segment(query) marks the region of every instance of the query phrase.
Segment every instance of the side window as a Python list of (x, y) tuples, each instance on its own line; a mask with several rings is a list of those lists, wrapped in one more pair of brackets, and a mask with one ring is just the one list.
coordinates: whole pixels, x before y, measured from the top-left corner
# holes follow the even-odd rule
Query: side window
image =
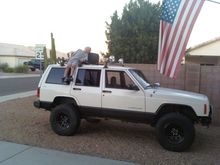
[(105, 86), (108, 88), (120, 88), (120, 82), (119, 84), (120, 80), (120, 72), (114, 71), (106, 71), (106, 75)]
[(106, 71), (106, 75), (105, 86), (106, 88), (110, 88), (127, 89), (131, 89), (131, 87), (135, 85), (134, 83), (128, 75), (123, 71)]
[(100, 80), (101, 70), (87, 69), (79, 69), (77, 75), (75, 85), (78, 86), (84, 86), (99, 87), (100, 85)]
[(50, 72), (46, 80), (46, 83), (53, 84), (63, 84), (62, 80), (64, 73), (64, 69), (66, 68), (52, 68), (50, 71)]

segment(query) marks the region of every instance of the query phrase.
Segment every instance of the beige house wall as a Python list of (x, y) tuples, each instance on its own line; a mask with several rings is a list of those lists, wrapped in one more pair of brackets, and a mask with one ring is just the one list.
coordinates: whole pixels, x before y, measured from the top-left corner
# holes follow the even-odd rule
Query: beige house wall
[(33, 58), (29, 57), (16, 57), (16, 66), (21, 65), (23, 65), (23, 63), (31, 60)]
[(6, 63), (10, 66), (8, 67), (14, 67), (16, 63), (16, 58), (14, 57), (8, 57), (4, 56), (6, 57), (2, 56), (0, 58), (0, 64), (2, 64)]
[(23, 65), (23, 62), (28, 61), (32, 58), (30, 57), (21, 57), (17, 56), (19, 57), (15, 56), (17, 57), (13, 56), (0, 56), (0, 64), (2, 64), (6, 63), (10, 66), (8, 67), (15, 67), (19, 65)]
[[(0, 64), (5, 63), (6, 63), (11, 67), (15, 67), (19, 65), (23, 65), (23, 64), (25, 61), (29, 61), (33, 58), (37, 58), (34, 56), (36, 56), (35, 47), (28, 47), (21, 45), (10, 44), (4, 43), (0, 43)], [(63, 57), (67, 58), (67, 55), (64, 53), (57, 51), (57, 57)], [(47, 55), (49, 59), (50, 54), (50, 50), (48, 48), (47, 51)]]

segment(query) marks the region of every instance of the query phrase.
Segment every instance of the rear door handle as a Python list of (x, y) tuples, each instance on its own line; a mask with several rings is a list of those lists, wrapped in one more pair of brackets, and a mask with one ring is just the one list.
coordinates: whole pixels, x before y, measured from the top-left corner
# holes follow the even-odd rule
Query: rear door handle
[(81, 88), (73, 88), (73, 90), (81, 90)]
[(101, 91), (104, 93), (112, 93), (112, 91), (106, 90)]

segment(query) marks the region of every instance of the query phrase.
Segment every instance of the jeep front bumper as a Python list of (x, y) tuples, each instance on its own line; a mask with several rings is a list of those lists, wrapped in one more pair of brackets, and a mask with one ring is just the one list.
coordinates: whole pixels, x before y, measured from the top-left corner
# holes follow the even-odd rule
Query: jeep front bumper
[(212, 116), (213, 108), (210, 104), (209, 113), (210, 114), (206, 117), (201, 117), (199, 118), (200, 122), (203, 126), (209, 126), (210, 123), (211, 125), (212, 120)]

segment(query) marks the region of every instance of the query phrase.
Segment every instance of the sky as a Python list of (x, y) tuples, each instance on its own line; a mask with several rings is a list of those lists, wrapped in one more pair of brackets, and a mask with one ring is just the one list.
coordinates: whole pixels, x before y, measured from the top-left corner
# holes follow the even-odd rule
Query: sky
[[(98, 53), (107, 51), (105, 42), (106, 40), (105, 34), (106, 26), (105, 21), (110, 22), (110, 18), (115, 10), (121, 13), (125, 4), (131, 0), (54, 0), (0, 0), (0, 43), (6, 43), (30, 46), (35, 46), (35, 44), (46, 44), (47, 48), (51, 48), (50, 37), (50, 33), (53, 32), (57, 50), (65, 53), (71, 51), (81, 48), (82, 49), (86, 46), (91, 46), (93, 51)], [(220, 22), (218, 17), (220, 16), (220, 4), (217, 4), (206, 1), (197, 20), (190, 37), (190, 39), (187, 47), (191, 47), (203, 42), (220, 36)], [(149, 0), (150, 2), (156, 3), (160, 0)], [(219, 2), (220, 0), (215, 0)]]

